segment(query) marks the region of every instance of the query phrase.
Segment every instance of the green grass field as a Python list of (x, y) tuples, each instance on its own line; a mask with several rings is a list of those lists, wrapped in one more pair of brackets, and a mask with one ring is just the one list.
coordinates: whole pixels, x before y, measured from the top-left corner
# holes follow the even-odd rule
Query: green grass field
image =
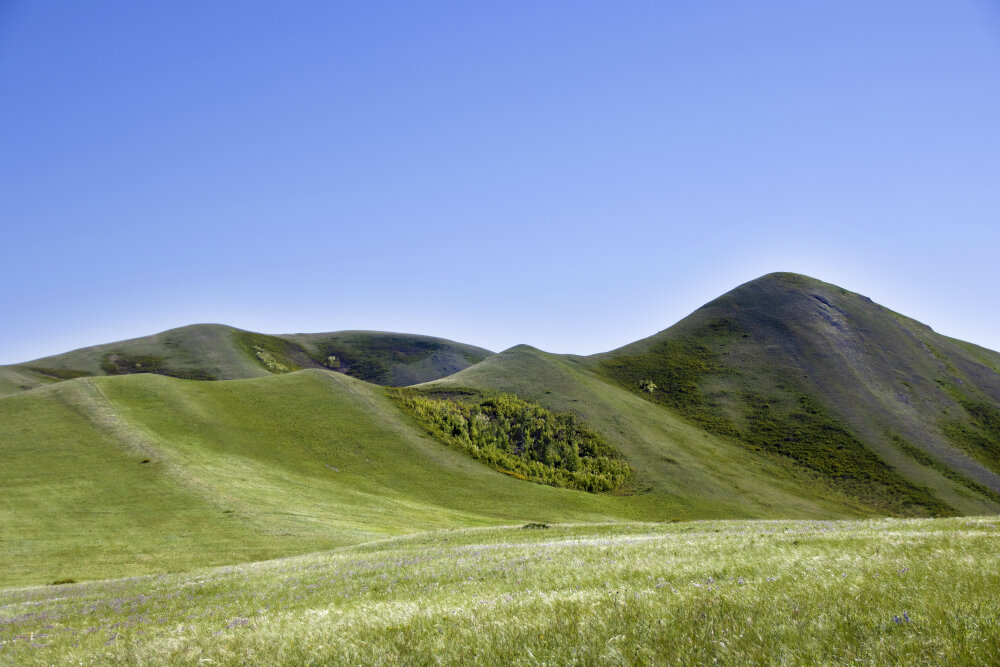
[(841, 497), (792, 479), (783, 480), (745, 451), (684, 424), (658, 420), (658, 408), (606, 384), (597, 385), (610, 393), (584, 396), (587, 414), (638, 467), (640, 488), (630, 495), (595, 494), (520, 481), (434, 439), (396, 405), (384, 389), (334, 372), (310, 370), (246, 380), (203, 382), (145, 374), (77, 379), (0, 399), (0, 476), (5, 492), (0, 507), (0, 550), (5, 556), (0, 586), (42, 584), (65, 578), (80, 580), (173, 571), (298, 554), (426, 530), (535, 521), (542, 522), (687, 519), (713, 517), (839, 517), (870, 513)]
[(0, 662), (7, 664), (466, 664), (691, 665), (695, 664), (982, 665), (1000, 662), (1000, 529), (992, 517), (923, 520), (686, 522), (669, 524), (563, 525), (545, 529), (516, 527), (443, 530), (298, 557), (184, 573), (0, 591)]
[[(439, 339), (367, 332), (271, 336), (214, 325), (194, 326), (0, 369), (0, 664), (133, 663), (243, 664), (500, 663), (523, 664), (998, 664), (998, 527), (1000, 495), (1000, 355), (945, 338), (858, 295), (798, 275), (776, 274), (742, 286), (664, 332), (611, 353), (589, 357), (549, 354), (523, 344), (497, 354)], [(415, 385), (403, 391), (376, 383)]]

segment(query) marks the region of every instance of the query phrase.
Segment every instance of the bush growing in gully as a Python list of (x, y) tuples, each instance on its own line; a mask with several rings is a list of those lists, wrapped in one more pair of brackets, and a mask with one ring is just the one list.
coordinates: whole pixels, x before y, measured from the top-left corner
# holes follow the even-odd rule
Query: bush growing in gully
[(523, 479), (555, 486), (595, 492), (622, 491), (632, 477), (632, 469), (622, 455), (599, 434), (583, 425), (571, 414), (559, 414), (512, 394), (500, 394), (493, 396), (429, 397), (416, 391), (396, 389), (389, 392), (391, 397), (429, 432), (446, 444), (457, 448), (507, 474)]

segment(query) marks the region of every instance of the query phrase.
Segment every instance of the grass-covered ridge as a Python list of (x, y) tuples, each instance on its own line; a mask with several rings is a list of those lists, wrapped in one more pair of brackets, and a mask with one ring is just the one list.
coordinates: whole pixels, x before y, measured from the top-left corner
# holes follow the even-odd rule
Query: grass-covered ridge
[(85, 348), (25, 363), (0, 367), (0, 396), (20, 392), (79, 377), (110, 375), (155, 374), (197, 380), (220, 380), (243, 379), (290, 372), (308, 368), (333, 370), (374, 383), (402, 386), (438, 379), (458, 371), (489, 356), (490, 351), (444, 339), (427, 336), (371, 331), (346, 331), (329, 333), (268, 335), (215, 324), (198, 324), (179, 328), (148, 336)]
[[(998, 510), (994, 495), (1000, 492), (1000, 479), (990, 415), (1000, 408), (1000, 354), (937, 335), (927, 326), (882, 307), (862, 295), (800, 275), (779, 272), (751, 281), (707, 304), (677, 324), (644, 340), (586, 359), (603, 377), (707, 430), (762, 455), (784, 462), (787, 473), (848, 494), (879, 512), (906, 515), (934, 515)], [(961, 397), (973, 397), (977, 405), (969, 406)]]
[(725, 362), (736, 341), (748, 334), (731, 319), (716, 319), (692, 334), (659, 341), (640, 352), (605, 359), (600, 366), (606, 375), (624, 387), (669, 408), (706, 429), (755, 450), (780, 457), (794, 470), (802, 468), (818, 480), (885, 512), (898, 515), (952, 515), (954, 510), (935, 497), (930, 490), (907, 481), (826, 411), (797, 381), (787, 376), (776, 381), (768, 377), (757, 377)]
[(299, 344), (307, 350), (314, 364), (372, 383), (394, 386), (406, 386), (437, 379), (447, 376), (485, 359), (492, 354), (488, 350), (435, 337), (372, 331), (344, 331), (331, 334), (295, 334), (284, 337)]
[(516, 527), (442, 531), (287, 559), (185, 573), (69, 585), (0, 590), (0, 663), (23, 665), (76, 664), (414, 664), (749, 665), (986, 665), (1000, 662), (1000, 531), (994, 517), (929, 520), (700, 522), (667, 524), (555, 525), (544, 531)]
[(632, 470), (624, 457), (597, 432), (580, 423), (573, 414), (557, 413), (507, 392), (484, 397), (476, 393), (452, 392), (427, 395), (413, 390), (396, 390), (389, 393), (396, 403), (439, 439), (506, 474), (529, 481), (592, 492), (621, 491), (632, 477)]
[[(383, 388), (328, 371), (306, 370), (238, 381), (194, 382), (151, 374), (82, 378), (0, 398), (0, 551), (0, 587), (46, 583), (66, 579), (80, 581), (187, 569), (300, 554), (425, 530), (515, 523), (689, 518), (699, 516), (781, 516), (747, 492), (727, 503), (684, 496), (595, 494), (527, 482), (499, 472), (432, 438), (390, 399)], [(792, 505), (797, 516), (837, 516), (837, 506)]]

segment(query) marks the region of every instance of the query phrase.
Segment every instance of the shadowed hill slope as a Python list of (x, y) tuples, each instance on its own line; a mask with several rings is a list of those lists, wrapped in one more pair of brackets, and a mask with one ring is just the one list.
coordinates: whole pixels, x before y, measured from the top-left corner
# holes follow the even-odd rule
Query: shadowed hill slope
[(265, 335), (216, 324), (198, 324), (171, 330), (150, 336), (85, 348), (20, 364), (0, 367), (0, 395), (38, 387), (77, 377), (149, 373), (189, 379), (206, 380), (244, 379), (309, 368), (327, 368), (374, 383), (401, 386), (439, 378), (478, 362), (491, 354), (488, 350), (433, 337), (382, 332), (360, 331), (309, 334)]
[(748, 449), (781, 456), (800, 468), (817, 472), (850, 492), (879, 506), (908, 486), (928, 487), (953, 507), (960, 486), (995, 505), (1000, 493), (1000, 354), (938, 335), (926, 326), (875, 304), (868, 298), (804, 276), (774, 273), (736, 288), (663, 332), (593, 359), (595, 369), (624, 388), (665, 407), (708, 430), (744, 444)]

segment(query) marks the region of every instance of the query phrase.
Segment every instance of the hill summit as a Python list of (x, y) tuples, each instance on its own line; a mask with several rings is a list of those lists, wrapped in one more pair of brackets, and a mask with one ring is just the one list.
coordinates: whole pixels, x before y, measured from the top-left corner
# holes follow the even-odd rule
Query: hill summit
[(903, 476), (918, 486), (940, 486), (935, 473), (994, 498), (1000, 489), (1000, 354), (936, 334), (931, 328), (872, 302), (868, 297), (798, 274), (773, 273), (743, 285), (709, 303), (675, 325), (648, 338), (597, 357), (601, 371), (616, 382), (710, 430), (732, 438), (753, 449), (779, 455), (888, 506), (916, 498), (891, 480)]

